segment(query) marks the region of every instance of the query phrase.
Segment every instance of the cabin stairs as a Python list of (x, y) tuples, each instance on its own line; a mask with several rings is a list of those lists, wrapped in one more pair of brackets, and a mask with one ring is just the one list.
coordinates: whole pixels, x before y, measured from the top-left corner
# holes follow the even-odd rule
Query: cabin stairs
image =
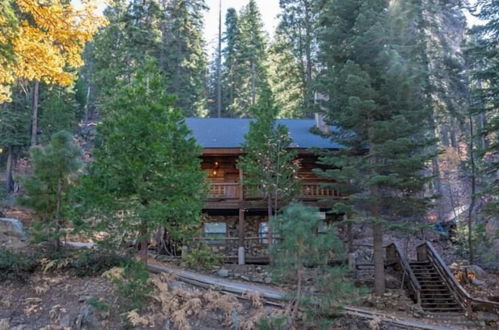
[(409, 263), (413, 272), (421, 286), (421, 306), (424, 311), (430, 313), (448, 313), (460, 315), (464, 314), (464, 310), (455, 297), (441, 276), (432, 264), (427, 261), (417, 261)]

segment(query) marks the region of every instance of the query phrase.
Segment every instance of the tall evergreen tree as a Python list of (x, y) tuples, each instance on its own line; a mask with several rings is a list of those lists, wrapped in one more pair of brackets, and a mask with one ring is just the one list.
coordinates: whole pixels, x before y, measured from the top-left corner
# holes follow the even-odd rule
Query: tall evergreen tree
[(227, 11), (225, 21), (225, 31), (223, 39), (225, 46), (223, 50), (223, 55), (224, 59), (223, 66), (223, 86), (222, 90), (223, 96), (223, 112), (226, 116), (230, 116), (232, 114), (228, 111), (228, 107), (233, 104), (236, 97), (236, 88), (241, 83), (238, 68), (238, 54), (241, 43), (240, 38), (239, 21), (237, 11), (233, 8), (229, 8)]
[(11, 96), (11, 102), (3, 104), (0, 108), (0, 147), (6, 156), (5, 177), (5, 183), (7, 192), (13, 191), (14, 187), (14, 171), (16, 160), (25, 146), (29, 144), (30, 110), (29, 101), (24, 93), (18, 88), (13, 88)]
[(243, 8), (239, 16), (238, 27), (239, 25), (239, 32), (238, 45), (234, 47), (237, 49), (236, 58), (237, 67), (236, 72), (238, 76), (234, 99), (229, 106), (230, 111), (238, 116), (246, 117), (250, 115), (250, 107), (256, 104), (263, 91), (268, 88), (267, 71), (265, 66), (266, 58), (267, 43), (265, 34), (262, 28), (263, 25), (261, 15), (257, 6), (255, 0), (250, 0), (247, 6)]
[(139, 241), (142, 260), (147, 263), (147, 245), (153, 232), (164, 227), (168, 236), (174, 242), (183, 239), (198, 227), (205, 189), (204, 174), (200, 166), (200, 148), (191, 136), (179, 109), (173, 107), (174, 98), (166, 93), (166, 84), (154, 61), (147, 61), (132, 77), (128, 86), (117, 89), (111, 101), (106, 106), (106, 117), (98, 129), (99, 143), (94, 152), (94, 160), (89, 169), (89, 174), (83, 179), (84, 187), (82, 194), (84, 209), (92, 215), (99, 215), (110, 222), (103, 222), (109, 231), (118, 233)]
[[(244, 172), (248, 186), (255, 187), (257, 192), (267, 201), (268, 220), (272, 219), (273, 211), (277, 211), (279, 203), (290, 201), (297, 192), (298, 184), (295, 177), (299, 166), (295, 163), (296, 152), (288, 150), (293, 140), (289, 137), (288, 128), (282, 125), (277, 125), (275, 119), (278, 112), (271, 92), (268, 88), (261, 97), (257, 105), (251, 108), (254, 119), (250, 124), (249, 130), (245, 137), (245, 142), (241, 145), (245, 155), (240, 157), (238, 165)], [(272, 233), (270, 228), (269, 243), (272, 243)]]
[(73, 136), (68, 132), (62, 131), (53, 135), (49, 144), (43, 148), (34, 146), (31, 150), (31, 160), (33, 164), (33, 173), (30, 177), (23, 179), (23, 186), (26, 193), (20, 200), (22, 205), (32, 208), (39, 218), (41, 226), (36, 226), (42, 231), (41, 233), (45, 238), (49, 238), (55, 241), (56, 248), (60, 248), (60, 238), (63, 234), (63, 220), (69, 206), (69, 190), (75, 182), (74, 177), (81, 166), (81, 149), (73, 143)]
[(472, 130), (470, 138), (470, 155), (473, 177), (472, 196), (468, 222), (468, 233), (470, 261), (474, 258), (473, 237), (474, 208), (479, 206), (475, 199), (481, 195), (484, 202), (484, 212), (490, 221), (499, 221), (499, 179), (497, 175), (499, 168), (499, 79), (497, 73), (499, 69), (499, 1), (495, 0), (479, 0), (477, 4), (476, 15), (486, 23), (473, 27), (470, 31), (470, 39), (467, 52), (471, 78), (471, 102), (469, 123)]
[(117, 85), (124, 85), (130, 81), (132, 73), (143, 63), (143, 59), (147, 56), (158, 56), (160, 47), (161, 36), (160, 25), (164, 17), (156, 0), (135, 0), (131, 1), (123, 0), (117, 0), (103, 12), (109, 21), (108, 26), (101, 30), (95, 39), (91, 52), (92, 62), (95, 66), (95, 73), (92, 79), (101, 104), (107, 99)]
[(175, 105), (182, 110), (183, 114), (187, 116), (203, 116), (207, 114), (206, 107), (206, 93), (205, 80), (207, 73), (207, 62), (202, 35), (203, 25), (203, 14), (207, 8), (204, 0), (172, 0), (170, 1), (162, 1), (163, 9), (166, 14), (165, 21), (161, 24), (162, 40), (159, 61), (160, 68), (167, 76), (170, 82), (168, 92), (177, 96)]
[(275, 96), (276, 104), (279, 110), (278, 118), (301, 118), (305, 116), (304, 107), (303, 81), (300, 69), (300, 65), (293, 53), (289, 43), (283, 37), (278, 29), (269, 48), (268, 55), (268, 71), (270, 88)]
[(317, 50), (316, 30), (317, 26), (318, 12), (315, 7), (316, 0), (280, 0), (279, 3), (281, 8), (280, 23), (278, 29), (283, 39), (287, 44), (296, 61), (300, 75), (301, 90), (302, 96), (302, 112), (309, 115), (313, 112), (314, 100), (314, 88), (313, 83), (317, 62), (316, 56)]
[(416, 220), (424, 216), (429, 201), (419, 195), (428, 179), (421, 174), (432, 155), (424, 152), (431, 141), (425, 138), (428, 116), (427, 109), (420, 102), (421, 80), (418, 76), (422, 66), (412, 57), (417, 42), (411, 38), (412, 3), (391, 2), (383, 0), (361, 0), (347, 1), (325, 0), (321, 9), (320, 56), (325, 69), (321, 73), (321, 92), (329, 98), (325, 105), (327, 121), (339, 128), (331, 134), (335, 140), (343, 145), (344, 149), (321, 158), (323, 164), (337, 167), (319, 173), (336, 181), (336, 188), (341, 191), (344, 186), (351, 195), (334, 207), (344, 210), (350, 209), (356, 219), (367, 221), (372, 225), (375, 269), (375, 292), (380, 295), (385, 291), (383, 236), (383, 229), (392, 223), (403, 219)]

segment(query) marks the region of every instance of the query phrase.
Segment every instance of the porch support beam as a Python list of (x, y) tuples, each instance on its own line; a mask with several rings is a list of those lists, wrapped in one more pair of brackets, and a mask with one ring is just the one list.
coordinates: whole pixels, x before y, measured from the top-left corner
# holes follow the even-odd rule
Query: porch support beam
[(240, 208), (239, 211), (238, 235), (239, 237), (238, 258), (238, 264), (245, 264), (245, 250), (244, 245), (245, 225), (245, 209)]

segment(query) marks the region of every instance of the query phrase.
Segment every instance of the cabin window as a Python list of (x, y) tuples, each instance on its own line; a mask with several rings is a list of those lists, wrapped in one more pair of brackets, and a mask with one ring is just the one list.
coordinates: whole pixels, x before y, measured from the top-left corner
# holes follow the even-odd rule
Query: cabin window
[(260, 222), (259, 224), (258, 233), (259, 243), (264, 244), (268, 244), (268, 232), (269, 234), (268, 222)]
[(207, 244), (224, 244), (227, 230), (227, 226), (226, 223), (222, 222), (213, 222), (209, 223), (204, 223), (204, 234), (205, 240)]
[(320, 222), (318, 228), (318, 233), (327, 233), (329, 230), (329, 225), (326, 220), (326, 213), (324, 212), (318, 212), (318, 215), (321, 221)]

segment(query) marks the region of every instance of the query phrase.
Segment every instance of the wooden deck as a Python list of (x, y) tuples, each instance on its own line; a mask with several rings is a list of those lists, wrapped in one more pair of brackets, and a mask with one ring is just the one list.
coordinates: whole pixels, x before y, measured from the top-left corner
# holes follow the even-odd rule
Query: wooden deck
[[(265, 208), (266, 204), (261, 194), (255, 189), (249, 189), (248, 187), (236, 182), (222, 182), (210, 182), (209, 196), (205, 201), (205, 208), (210, 209), (216, 209), (261, 208)], [(305, 204), (313, 206), (320, 206), (329, 199), (341, 198), (340, 194), (336, 191), (325, 187), (323, 182), (306, 182), (302, 183), (299, 198)]]

